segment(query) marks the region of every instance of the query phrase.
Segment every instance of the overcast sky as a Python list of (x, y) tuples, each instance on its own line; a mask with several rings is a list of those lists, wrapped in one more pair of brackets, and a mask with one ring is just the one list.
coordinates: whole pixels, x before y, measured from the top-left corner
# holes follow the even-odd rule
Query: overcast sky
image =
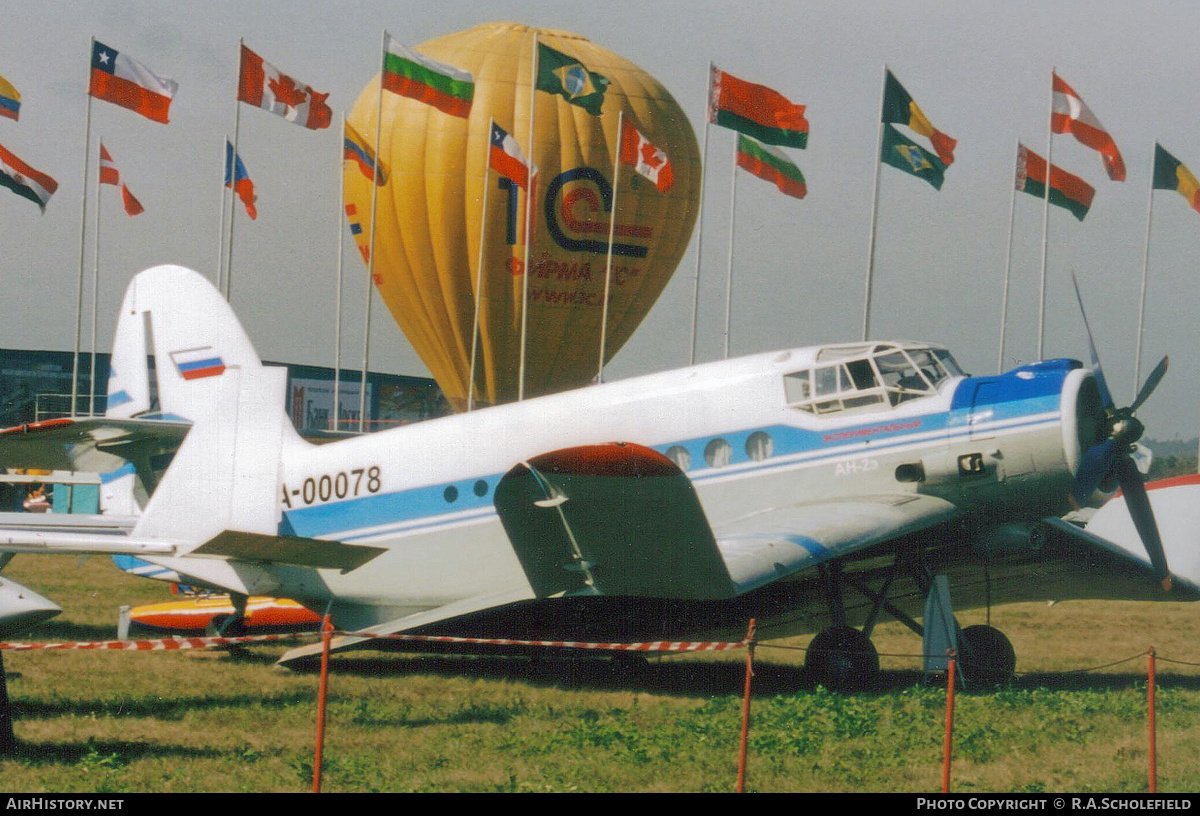
[[(808, 197), (799, 202), (744, 174), (737, 185), (732, 353), (859, 339), (883, 66), (886, 62), (934, 124), (959, 142), (941, 191), (886, 166), (881, 174), (872, 336), (942, 342), (974, 373), (994, 372), (1016, 139), (1045, 154), (1051, 69), (1057, 68), (1114, 136), (1129, 170), (1125, 183), (1109, 182), (1098, 155), (1069, 136), (1055, 136), (1053, 161), (1096, 187), (1095, 203), (1083, 224), (1059, 207), (1050, 212), (1047, 356), (1087, 357), (1086, 341), (1070, 287), (1070, 271), (1077, 271), (1109, 382), (1119, 403), (1129, 403), (1154, 140), (1200, 172), (1200, 87), (1195, 37), (1200, 28), (1200, 5), (1193, 2), (972, 2), (657, 2), (566, 3), (537, 0), (274, 2), (51, 2), (9, 7), (0, 31), (0, 73), (23, 94), (20, 122), (0, 118), (0, 144), (60, 183), (44, 215), (22, 198), (0, 189), (0, 347), (71, 349), (76, 279), (79, 269), (84, 120), (91, 36), (180, 83), (166, 127), (104, 102), (93, 104), (92, 149), (101, 137), (146, 213), (126, 218), (114, 188), (104, 187), (101, 205), (100, 347), (107, 351), (122, 291), (134, 272), (160, 262), (180, 263), (211, 275), (216, 266), (223, 139), (233, 129), (239, 38), (280, 69), (328, 94), (335, 121), (377, 72), (381, 29), (410, 45), (489, 21), (508, 20), (576, 32), (638, 63), (670, 89), (702, 136), (708, 62), (808, 106), (809, 147), (787, 152), (807, 176)], [(243, 106), (240, 151), (258, 189), (258, 220), (239, 216), (234, 249), (235, 305), (260, 353), (269, 360), (332, 365), (340, 139), (336, 126), (315, 133)], [(1171, 373), (1141, 413), (1153, 438), (1194, 437), (1200, 424), (1200, 362), (1196, 358), (1200, 216), (1175, 192), (1157, 191), (1154, 204), (1143, 374), (1166, 352), (1172, 355)], [(713, 127), (709, 137), (701, 287), (701, 360), (721, 356), (733, 133)], [(607, 370), (611, 379), (687, 364), (696, 238), (657, 305)], [(1042, 207), (1023, 193), (1017, 201), (1006, 366), (1035, 357)], [(372, 368), (407, 374), (428, 373), (384, 309), (373, 317)], [(344, 365), (359, 359), (365, 270), (347, 238)], [(89, 192), (86, 267), (91, 275), (93, 207)]]

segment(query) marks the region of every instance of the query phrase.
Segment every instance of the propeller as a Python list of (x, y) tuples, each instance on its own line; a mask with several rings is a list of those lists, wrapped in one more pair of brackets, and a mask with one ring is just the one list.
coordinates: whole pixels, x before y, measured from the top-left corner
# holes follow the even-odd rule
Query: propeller
[(1145, 547), (1155, 574), (1160, 580), (1165, 591), (1170, 591), (1172, 582), (1161, 539), (1148, 498), (1144, 482), (1132, 455), (1133, 447), (1144, 431), (1144, 426), (1133, 414), (1147, 400), (1168, 370), (1168, 357), (1164, 357), (1147, 378), (1129, 408), (1116, 408), (1106, 384), (1076, 279), (1073, 273), (1072, 278), (1088, 338), (1092, 365), (1104, 412), (1100, 435), (1104, 439), (1085, 450), (1071, 488), (1071, 501), (1077, 508), (1101, 485), (1120, 485), (1132, 520)]

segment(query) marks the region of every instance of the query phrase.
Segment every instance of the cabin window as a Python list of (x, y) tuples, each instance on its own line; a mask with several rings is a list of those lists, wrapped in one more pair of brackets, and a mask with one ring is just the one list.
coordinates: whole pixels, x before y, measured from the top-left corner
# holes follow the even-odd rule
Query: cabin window
[(666, 456), (672, 460), (681, 470), (686, 471), (691, 467), (691, 456), (687, 449), (681, 446), (676, 445), (670, 447), (666, 452)]
[(732, 459), (732, 447), (724, 438), (717, 438), (710, 441), (705, 448), (705, 459), (708, 465), (715, 468), (722, 467), (729, 464)]
[(817, 361), (830, 361), (811, 370), (784, 374), (785, 395), (789, 406), (819, 415), (856, 410), (873, 410), (885, 404), (893, 405), (935, 393), (939, 384), (952, 377), (962, 376), (962, 371), (945, 349), (906, 348), (893, 344), (878, 344), (873, 346), (829, 347), (818, 352)]
[(805, 370), (784, 375), (785, 397), (789, 404), (799, 403), (808, 400), (811, 396), (809, 370)]
[(757, 431), (749, 435), (746, 441), (745, 447), (747, 455), (754, 461), (762, 461), (770, 457), (773, 453), (773, 440), (770, 435), (762, 431)]

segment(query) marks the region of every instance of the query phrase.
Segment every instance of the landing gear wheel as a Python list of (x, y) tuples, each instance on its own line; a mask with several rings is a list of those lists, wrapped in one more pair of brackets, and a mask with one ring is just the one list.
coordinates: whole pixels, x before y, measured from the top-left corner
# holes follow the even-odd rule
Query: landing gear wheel
[(846, 692), (864, 689), (874, 686), (878, 678), (879, 670), (878, 653), (868, 637), (858, 630), (845, 626), (827, 628), (818, 634), (809, 645), (805, 661), (805, 669), (816, 682), (835, 692)]
[(986, 625), (973, 625), (961, 630), (958, 665), (961, 669), (963, 678), (968, 689), (990, 688), (1005, 683), (1013, 676), (1016, 660), (1014, 649), (1007, 637), (997, 629)]
[[(206, 637), (240, 637), (248, 634), (244, 616), (235, 614), (231, 615), (214, 617), (206, 627)], [(222, 647), (233, 659), (244, 659), (250, 656), (249, 650), (243, 644), (232, 644)]]

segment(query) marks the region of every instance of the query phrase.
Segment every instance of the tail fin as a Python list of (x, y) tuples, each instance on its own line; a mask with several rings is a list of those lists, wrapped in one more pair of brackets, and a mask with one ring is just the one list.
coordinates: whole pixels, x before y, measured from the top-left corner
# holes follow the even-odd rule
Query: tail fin
[[(261, 369), (260, 359), (234, 313), (212, 284), (203, 275), (179, 266), (163, 265), (143, 271), (131, 281), (123, 301), (113, 342), (106, 416), (122, 418), (160, 416), (193, 420), (212, 409), (213, 381), (228, 368)], [(147, 357), (154, 356), (153, 382), (147, 364)]]

